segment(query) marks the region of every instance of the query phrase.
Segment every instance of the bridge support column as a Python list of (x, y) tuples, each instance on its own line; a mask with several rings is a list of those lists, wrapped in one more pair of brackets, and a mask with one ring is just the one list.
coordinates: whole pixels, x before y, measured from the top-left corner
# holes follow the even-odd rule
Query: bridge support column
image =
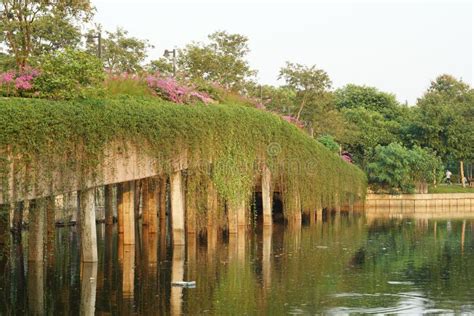
[(98, 262), (97, 243), (96, 226), (95, 201), (94, 197), (95, 193), (95, 188), (90, 188), (84, 190), (80, 192), (80, 224), (81, 246), (81, 257), (82, 262)]
[(271, 180), (271, 173), (267, 166), (264, 164), (262, 175), (262, 194), (263, 216), (263, 226), (272, 226), (272, 201)]
[(228, 224), (229, 230), (229, 234), (237, 234), (238, 230), (237, 210), (235, 206), (229, 203), (227, 206)]
[[(190, 193), (188, 192), (186, 195), (186, 232), (188, 235), (192, 235), (196, 234), (197, 230), (196, 226), (196, 222), (197, 206), (196, 197), (194, 192)], [(195, 238), (191, 236), (190, 238)]]
[(143, 188), (142, 186), (143, 194), (143, 225), (148, 226), (148, 233), (157, 233), (157, 211), (158, 199), (157, 184), (155, 179), (147, 179), (143, 181)]
[(43, 262), (44, 254), (44, 243), (45, 221), (45, 212), (44, 203), (38, 200), (30, 201), (29, 219), (28, 248), (28, 262)]
[(134, 181), (130, 181), (122, 184), (121, 189), (121, 196), (120, 200), (121, 212), (123, 216), (123, 240), (124, 245), (135, 245), (135, 210), (134, 206), (135, 202), (135, 194)]
[(105, 221), (106, 225), (112, 225), (113, 223), (113, 185), (110, 184), (105, 186), (104, 190), (105, 206), (104, 204), (105, 210)]
[(237, 203), (237, 219), (239, 230), (243, 230), (242, 229), (247, 226), (248, 222), (247, 217), (247, 209), (245, 201), (244, 200)]
[(117, 229), (119, 234), (123, 234), (124, 232), (124, 208), (122, 200), (123, 196), (122, 197), (123, 191), (123, 183), (119, 183), (118, 185), (117, 183), (117, 219), (118, 225)]
[(173, 173), (170, 177), (171, 210), (172, 237), (174, 245), (185, 245), (185, 206), (184, 191), (181, 170)]
[(317, 221), (322, 221), (323, 211), (322, 207), (318, 207), (318, 210), (317, 208), (316, 213)]

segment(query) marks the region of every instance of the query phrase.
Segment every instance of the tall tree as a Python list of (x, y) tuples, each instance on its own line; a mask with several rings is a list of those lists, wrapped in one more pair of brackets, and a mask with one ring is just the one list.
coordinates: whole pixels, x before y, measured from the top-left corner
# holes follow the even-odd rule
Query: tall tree
[(321, 106), (321, 101), (324, 102), (325, 94), (331, 87), (332, 83), (327, 73), (323, 70), (319, 69), (314, 65), (309, 67), (298, 64), (287, 62), (285, 67), (281, 68), (279, 78), (285, 80), (286, 86), (296, 90), (296, 98), (297, 108), (294, 114), (297, 120), (300, 120), (304, 109), (310, 107), (316, 109)]
[[(106, 31), (104, 36), (101, 41), (101, 59), (103, 60), (105, 68), (112, 72), (117, 73), (125, 72), (130, 73), (135, 73), (143, 70), (143, 64), (147, 56), (147, 50), (153, 46), (149, 44), (148, 40), (138, 39), (139, 38), (129, 36), (127, 31), (122, 28), (118, 28), (113, 32)], [(95, 54), (98, 50), (98, 41), (92, 38), (102, 31), (100, 26), (95, 30), (89, 30), (87, 37), (87, 48), (89, 52)]]
[(474, 153), (472, 145), (474, 142), (474, 92), (468, 85), (448, 75), (441, 75), (433, 81), (424, 96), (418, 100), (416, 111), (416, 117), (411, 128), (411, 132), (422, 146), (430, 147), (439, 155), (443, 158), (444, 162), (454, 159), (458, 160), (460, 165), (461, 178), (465, 176), (463, 167), (465, 159), (474, 160)]
[(29, 60), (32, 55), (42, 51), (47, 47), (54, 49), (64, 45), (78, 42), (79, 31), (78, 27), (82, 23), (89, 21), (93, 14), (93, 8), (90, 0), (3, 0), (0, 4), (0, 28), (3, 34), (1, 38), (3, 42), (8, 48), (10, 54), (14, 56), (18, 68), (22, 69), (28, 64)]
[(193, 80), (203, 80), (213, 82), (220, 84), (226, 88), (238, 91), (242, 88), (245, 82), (257, 73), (250, 68), (246, 58), (249, 51), (248, 42), (248, 38), (239, 34), (231, 34), (224, 31), (219, 31), (208, 35), (209, 43), (192, 43), (187, 45), (184, 49), (180, 50), (178, 58), (178, 64), (182, 72), (188, 77)]

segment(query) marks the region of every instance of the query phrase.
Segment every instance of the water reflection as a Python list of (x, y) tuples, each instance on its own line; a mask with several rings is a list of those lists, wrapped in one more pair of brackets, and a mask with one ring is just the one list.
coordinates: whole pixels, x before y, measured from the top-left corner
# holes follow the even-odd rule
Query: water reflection
[[(373, 313), (474, 312), (474, 222), (470, 219), (404, 219), (370, 218), (342, 213), (319, 217), (305, 225), (258, 227), (254, 230), (240, 229), (237, 234), (226, 235), (217, 230), (208, 236), (188, 235), (186, 247), (171, 247), (169, 235), (151, 232), (145, 227), (137, 231), (137, 245), (124, 245), (122, 236), (114, 225), (98, 225), (99, 264), (80, 265), (78, 240), (75, 228), (57, 228), (53, 239), (48, 235), (47, 248), (54, 248), (54, 260), (48, 257), (43, 261), (27, 261), (19, 239), (28, 240), (27, 232), (2, 245), (0, 260), (0, 314), (148, 314), (230, 314), (238, 311), (243, 314), (322, 313)], [(170, 286), (173, 281), (196, 281), (196, 289)]]
[(97, 263), (82, 263), (81, 293), (81, 297), (80, 314), (86, 316), (90, 316), (95, 314), (96, 299), (97, 279), (97, 271), (98, 267)]

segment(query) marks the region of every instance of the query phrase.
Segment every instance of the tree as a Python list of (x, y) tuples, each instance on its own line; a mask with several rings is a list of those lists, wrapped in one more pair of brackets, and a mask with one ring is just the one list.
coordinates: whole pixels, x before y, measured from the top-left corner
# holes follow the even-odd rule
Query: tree
[(10, 54), (14, 56), (17, 67), (21, 69), (26, 67), (32, 55), (43, 51), (48, 47), (51, 49), (64, 45), (78, 42), (79, 24), (89, 21), (93, 14), (93, 8), (90, 0), (53, 0), (49, 1), (39, 0), (3, 0), (0, 5), (1, 16), (0, 23), (0, 28), (3, 32), (1, 39), (8, 48)]
[(327, 73), (323, 70), (319, 69), (314, 65), (309, 67), (298, 64), (287, 62), (285, 67), (281, 68), (279, 78), (285, 80), (286, 86), (295, 90), (296, 94), (297, 110), (294, 114), (297, 120), (300, 120), (305, 107), (318, 108), (318, 102), (324, 97), (327, 90), (331, 88), (332, 83)]
[(464, 161), (474, 159), (474, 152), (471, 147), (474, 142), (474, 92), (468, 85), (448, 75), (441, 75), (433, 81), (424, 96), (418, 100), (414, 120), (410, 127), (410, 131), (420, 145), (431, 148), (441, 157), (445, 163), (452, 159), (458, 160), (460, 166), (461, 180), (464, 176)]
[(363, 108), (381, 113), (384, 117), (391, 120), (395, 119), (399, 116), (401, 109), (400, 105), (396, 99), (395, 95), (380, 91), (374, 87), (360, 86), (352, 84), (349, 84), (335, 91), (336, 106), (340, 109), (346, 109)]
[(387, 145), (398, 140), (397, 134), (400, 126), (397, 122), (385, 119), (383, 115), (378, 112), (361, 107), (355, 108), (344, 109), (342, 112), (346, 120), (355, 127), (351, 136), (350, 142), (345, 144), (345, 146), (354, 156), (354, 160), (363, 168), (365, 168), (367, 164), (372, 158), (374, 154), (374, 150), (377, 145)]
[[(102, 40), (102, 54), (101, 59), (103, 60), (105, 68), (114, 73), (120, 73), (124, 72), (129, 73), (135, 73), (143, 70), (143, 63), (147, 56), (147, 50), (153, 46), (149, 44), (148, 40), (144, 40), (128, 36), (128, 31), (118, 27), (115, 32), (110, 32), (106, 31), (103, 39)], [(101, 31), (100, 26), (95, 30), (90, 30), (88, 33), (87, 49), (89, 53), (94, 54), (98, 51), (97, 42), (93, 37)]]
[(171, 63), (169, 59), (162, 57), (156, 60), (152, 60), (147, 66), (146, 64), (146, 70), (151, 73), (159, 73), (163, 76), (168, 76), (168, 77), (173, 75), (173, 66), (172, 61)]
[(209, 35), (208, 38), (210, 42), (206, 44), (202, 43), (193, 43), (189, 44), (183, 49), (179, 51), (178, 58), (178, 64), (182, 74), (192, 80), (197, 81), (205, 81), (217, 83), (228, 89), (239, 91), (247, 80), (256, 74), (250, 67), (246, 59), (247, 54), (249, 53), (248, 38), (239, 34), (230, 34), (224, 31), (219, 31)]

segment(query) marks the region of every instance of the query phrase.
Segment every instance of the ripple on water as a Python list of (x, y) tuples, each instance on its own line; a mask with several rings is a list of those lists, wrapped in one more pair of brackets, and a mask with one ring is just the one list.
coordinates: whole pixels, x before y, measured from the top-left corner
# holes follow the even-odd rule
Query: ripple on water
[[(360, 301), (363, 300), (367, 303), (361, 307), (341, 306), (327, 309), (326, 312), (329, 314), (340, 315), (358, 313), (365, 314), (413, 314), (436, 313), (453, 313), (453, 310), (441, 309), (436, 309), (434, 301), (425, 297), (421, 292), (403, 292), (395, 294), (379, 293), (336, 293), (333, 297), (342, 299), (346, 299), (347, 304), (347, 299), (353, 298), (360, 306)], [(378, 304), (374, 305), (380, 305), (380, 297), (394, 298), (398, 299), (395, 305), (372, 307), (370, 307), (372, 299)]]

